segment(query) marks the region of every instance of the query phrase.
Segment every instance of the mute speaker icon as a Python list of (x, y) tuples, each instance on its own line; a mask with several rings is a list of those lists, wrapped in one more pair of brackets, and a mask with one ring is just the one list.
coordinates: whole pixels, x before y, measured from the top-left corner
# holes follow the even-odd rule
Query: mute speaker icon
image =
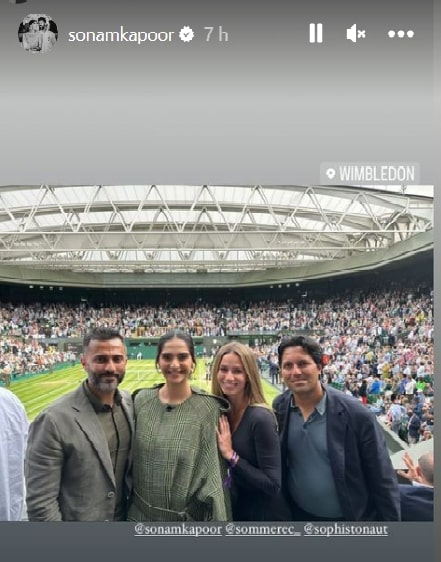
[(356, 43), (357, 39), (364, 38), (366, 37), (366, 31), (364, 30), (357, 30), (357, 26), (354, 23), (351, 27), (346, 30), (346, 36), (347, 40), (351, 40), (352, 42)]

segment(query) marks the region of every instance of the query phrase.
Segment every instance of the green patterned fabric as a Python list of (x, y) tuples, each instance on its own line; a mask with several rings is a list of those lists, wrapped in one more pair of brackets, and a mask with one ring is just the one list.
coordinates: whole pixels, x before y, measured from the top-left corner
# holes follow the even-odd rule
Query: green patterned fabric
[(218, 450), (216, 435), (216, 429), (219, 417), (228, 410), (229, 404), (224, 399), (212, 396), (196, 388), (192, 388), (192, 395), (181, 404), (169, 408), (159, 400), (158, 393), (160, 385), (150, 389), (144, 389), (136, 393), (134, 402), (135, 412), (135, 440), (133, 458), (133, 481), (134, 491), (128, 517), (132, 521), (231, 521), (231, 511), (229, 493), (223, 485), (227, 467)]

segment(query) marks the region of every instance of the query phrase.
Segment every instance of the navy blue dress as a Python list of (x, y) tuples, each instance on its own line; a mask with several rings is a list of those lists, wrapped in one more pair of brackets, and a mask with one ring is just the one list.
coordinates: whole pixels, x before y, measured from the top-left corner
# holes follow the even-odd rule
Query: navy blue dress
[(277, 429), (276, 418), (270, 409), (259, 406), (248, 406), (244, 413), (239, 425), (233, 433), (232, 438), (233, 449), (238, 453), (240, 459), (232, 471), (232, 485), (231, 490), (233, 521), (284, 521), (292, 519), (290, 511), (281, 494), (281, 459), (280, 442)]

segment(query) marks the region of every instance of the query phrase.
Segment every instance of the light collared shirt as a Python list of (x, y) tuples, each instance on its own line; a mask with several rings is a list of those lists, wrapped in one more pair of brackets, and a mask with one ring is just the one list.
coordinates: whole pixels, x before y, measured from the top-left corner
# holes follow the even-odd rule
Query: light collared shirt
[(25, 451), (29, 425), (24, 407), (18, 398), (9, 390), (0, 387), (0, 521), (19, 521), (25, 519), (24, 466)]

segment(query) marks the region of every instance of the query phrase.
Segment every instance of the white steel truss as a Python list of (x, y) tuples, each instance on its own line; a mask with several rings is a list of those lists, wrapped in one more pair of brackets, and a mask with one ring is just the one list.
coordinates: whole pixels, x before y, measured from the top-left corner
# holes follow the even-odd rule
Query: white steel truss
[(55, 186), (0, 186), (0, 267), (11, 265), (49, 270), (66, 270), (78, 272), (193, 273), (200, 272), (221, 273), (291, 268), (389, 248), (433, 228), (433, 193), (422, 187), (421, 193), (411, 194), (403, 187), (382, 188), (303, 186), (211, 186), (131, 185)]

